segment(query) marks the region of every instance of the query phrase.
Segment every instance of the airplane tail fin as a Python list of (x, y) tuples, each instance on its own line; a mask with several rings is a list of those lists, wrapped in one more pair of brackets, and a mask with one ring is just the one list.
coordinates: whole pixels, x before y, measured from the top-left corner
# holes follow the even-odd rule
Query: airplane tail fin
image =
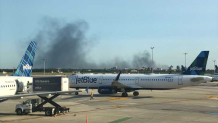
[(36, 48), (36, 43), (35, 41), (31, 41), (31, 42), (28, 47), (18, 67), (17, 66), (17, 70), (15, 72), (12, 76), (23, 76), (30, 77), (32, 73), (33, 62), (34, 60)]
[(186, 69), (182, 64), (181, 67), (182, 72), (185, 72), (186, 70)]
[(188, 75), (204, 75), (206, 70), (207, 60), (209, 55), (209, 51), (202, 51), (193, 62), (188, 68), (185, 72), (184, 72), (181, 74)]
[(216, 64), (215, 67), (215, 73), (218, 73), (218, 66)]

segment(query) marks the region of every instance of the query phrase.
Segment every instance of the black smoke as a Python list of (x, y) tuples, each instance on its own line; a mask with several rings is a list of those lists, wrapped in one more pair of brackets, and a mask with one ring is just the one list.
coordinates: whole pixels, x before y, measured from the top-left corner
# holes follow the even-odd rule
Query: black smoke
[(134, 55), (133, 58), (132, 64), (134, 68), (147, 67), (152, 67), (152, 64), (154, 68), (155, 66), (156, 68), (156, 64), (153, 60), (153, 64), (152, 63), (151, 57), (149, 53), (150, 52), (145, 51), (141, 53), (139, 53)]
[[(93, 41), (85, 36), (87, 29), (88, 31), (88, 26), (87, 22), (83, 21), (79, 21), (75, 22), (67, 23), (54, 19), (49, 18), (45, 18), (42, 22), (43, 27), (37, 34), (33, 39), (33, 40), (37, 42), (36, 58), (34, 62), (34, 68), (43, 68), (43, 61), (42, 59), (46, 58), (46, 68), (63, 68), (84, 69), (82, 68), (89, 69), (98, 69), (111, 68), (114, 66), (118, 66), (119, 69), (125, 68), (129, 68), (152, 67), (151, 55), (146, 51), (142, 52), (134, 55), (131, 61), (124, 60), (117, 57), (107, 62), (100, 61), (99, 65), (94, 63), (95, 62), (90, 62), (87, 58), (88, 53), (91, 49), (88, 47), (93, 47)], [(156, 67), (156, 63), (154, 61), (154, 67)]]

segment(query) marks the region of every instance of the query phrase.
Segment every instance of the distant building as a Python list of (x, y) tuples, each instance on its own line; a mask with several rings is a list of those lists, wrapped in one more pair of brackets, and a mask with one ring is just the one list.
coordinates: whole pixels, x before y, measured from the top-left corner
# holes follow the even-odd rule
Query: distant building
[(131, 70), (131, 73), (137, 73), (139, 71), (135, 70)]
[(137, 69), (139, 70), (145, 70), (147, 68), (143, 67), (141, 68)]
[(158, 68), (155, 70), (163, 70), (163, 68)]
[(117, 69), (117, 66), (115, 66), (110, 69)]

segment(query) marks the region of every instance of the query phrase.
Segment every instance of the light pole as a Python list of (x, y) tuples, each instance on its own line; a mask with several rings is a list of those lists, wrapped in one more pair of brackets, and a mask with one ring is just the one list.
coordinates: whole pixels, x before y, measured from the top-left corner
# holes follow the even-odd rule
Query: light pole
[(215, 73), (215, 64), (216, 60), (213, 60), (214, 64), (214, 75)]
[(152, 51), (152, 74), (153, 72), (153, 51), (154, 47), (151, 47)]
[(44, 62), (44, 77), (45, 75), (45, 61), (48, 60), (44, 58), (43, 60)]
[(185, 69), (186, 67), (186, 55), (189, 53), (184, 53), (185, 57)]

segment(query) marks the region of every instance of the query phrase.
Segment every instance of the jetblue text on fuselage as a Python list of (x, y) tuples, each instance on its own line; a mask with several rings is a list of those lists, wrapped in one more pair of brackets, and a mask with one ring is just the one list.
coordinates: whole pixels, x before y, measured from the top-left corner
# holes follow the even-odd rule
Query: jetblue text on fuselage
[(87, 76), (83, 76), (85, 77), (77, 78), (77, 81), (75, 82), (80, 83), (97, 83), (97, 78), (91, 78)]

